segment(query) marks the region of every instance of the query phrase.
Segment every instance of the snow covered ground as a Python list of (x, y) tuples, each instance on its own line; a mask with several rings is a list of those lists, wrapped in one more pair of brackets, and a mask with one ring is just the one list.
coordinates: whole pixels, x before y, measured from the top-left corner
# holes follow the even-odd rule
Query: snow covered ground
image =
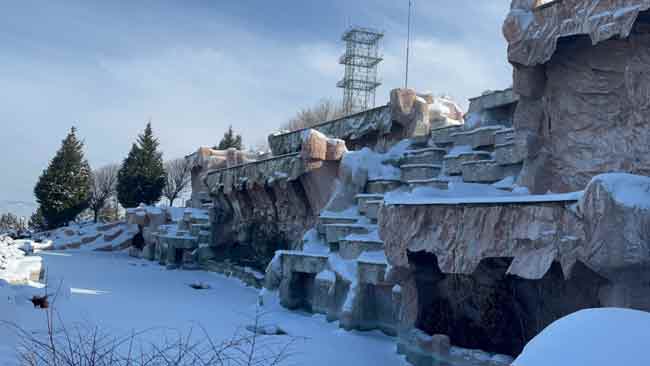
[[(37, 280), (40, 274), (42, 263), (40, 256), (26, 256), (25, 251), (28, 251), (24, 241), (14, 241), (7, 237), (0, 236), (0, 281), (5, 281), (9, 283), (25, 283), (32, 279)], [(21, 248), (25, 249), (24, 252)]]
[(512, 366), (542, 366), (559, 365), (576, 366), (580, 365), (591, 366), (609, 366), (613, 365), (630, 366), (650, 366), (650, 313), (627, 309), (603, 308), (584, 310), (567, 316), (551, 324), (528, 344), (522, 353), (514, 362)]
[(39, 246), (53, 249), (80, 248), (91, 250), (107, 250), (124, 249), (124, 247), (130, 245), (130, 241), (138, 231), (137, 225), (129, 224), (124, 222), (104, 223), (100, 223), (86, 222), (88, 223), (74, 224), (46, 232), (36, 234), (35, 237), (41, 238), (42, 242)]
[[(202, 325), (215, 340), (225, 339), (253, 322), (259, 300), (258, 291), (244, 286), (240, 281), (209, 272), (171, 271), (153, 263), (128, 257), (125, 252), (101, 252), (69, 250), (63, 252), (42, 252), (50, 283), (62, 283), (71, 290), (62, 292), (56, 306), (66, 323), (80, 322), (99, 325), (118, 335), (159, 326), (184, 331)], [(277, 302), (277, 293), (267, 293), (264, 298), (262, 323), (277, 325), (294, 337), (300, 337), (293, 349), (295, 354), (287, 365), (404, 365), (403, 358), (395, 354), (395, 340), (377, 332), (347, 332), (339, 329), (337, 323), (327, 323), (323, 317), (283, 309)], [(15, 322), (31, 330), (44, 330), (44, 311), (35, 309), (29, 301), (31, 294), (40, 291), (32, 288), (16, 288), (0, 285), (0, 321)], [(16, 338), (9, 329), (0, 326), (0, 365), (14, 365)], [(209, 290), (194, 290), (189, 285), (196, 283), (208, 284)]]

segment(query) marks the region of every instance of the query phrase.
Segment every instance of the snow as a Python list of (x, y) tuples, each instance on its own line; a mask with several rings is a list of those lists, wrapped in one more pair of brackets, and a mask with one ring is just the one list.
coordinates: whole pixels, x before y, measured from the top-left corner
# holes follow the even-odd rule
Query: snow
[(316, 277), (317, 280), (325, 281), (333, 283), (336, 281), (336, 277), (335, 273), (329, 270), (322, 270)]
[(340, 257), (337, 253), (332, 253), (328, 259), (328, 263), (330, 268), (343, 279), (350, 283), (350, 287), (342, 307), (342, 312), (348, 312), (352, 311), (356, 297), (358, 285), (358, 262), (355, 260), (346, 260)]
[(321, 211), (320, 217), (325, 218), (350, 218), (350, 219), (359, 217), (358, 211), (358, 207), (355, 205), (353, 205), (340, 212), (330, 211), (326, 211), (328, 210)]
[(31, 277), (40, 273), (42, 266), (42, 261), (40, 257), (36, 256), (26, 256), (23, 250), (27, 245), (28, 241), (23, 240), (15, 241), (7, 237), (0, 237), (0, 281), (5, 281), (11, 283), (28, 283)]
[(406, 152), (410, 145), (410, 140), (404, 140), (394, 146), (387, 153), (378, 153), (373, 151), (368, 148), (364, 148), (358, 151), (351, 151), (345, 154), (343, 158), (342, 164), (353, 172), (353, 177), (363, 172), (367, 172), (367, 180), (400, 180), (401, 176), (400, 169), (385, 162), (393, 160), (397, 162)]
[(184, 215), (188, 214), (194, 219), (202, 219), (207, 220), (209, 219), (209, 215), (208, 211), (203, 209), (173, 207), (169, 207), (165, 209), (169, 214), (172, 222), (177, 222), (183, 219)]
[(453, 158), (461, 156), (463, 154), (469, 153), (473, 153), (474, 152), (472, 147), (468, 145), (454, 145), (454, 147), (449, 151), (445, 157), (448, 158)]
[(560, 194), (530, 195), (527, 190), (515, 189), (511, 192), (504, 191), (493, 185), (457, 182), (449, 182), (448, 190), (444, 190), (428, 187), (420, 187), (415, 189), (411, 192), (390, 192), (385, 195), (384, 203), (387, 205), (393, 204), (398, 205), (451, 205), (474, 204), (506, 204), (527, 203), (560, 202), (578, 201), (583, 195), (583, 191)]
[(318, 236), (318, 232), (314, 229), (310, 229), (303, 237), (303, 252), (306, 253), (326, 255), (328, 254), (330, 250), (328, 245), (321, 240)]
[(345, 237), (344, 240), (350, 241), (365, 242), (382, 242), (381, 238), (380, 238), (378, 230), (374, 230), (368, 234), (350, 234)]
[(647, 334), (650, 327), (650, 313), (635, 310), (612, 308), (601, 308), (580, 311), (558, 320), (550, 325), (537, 336), (527, 344), (521, 355), (514, 361), (513, 366), (574, 366), (578, 365), (601, 366), (619, 365), (632, 366), (645, 366), (650, 365), (650, 339)]
[[(246, 287), (239, 281), (214, 273), (199, 271), (170, 271), (154, 263), (128, 257), (126, 253), (70, 250), (63, 252), (42, 252), (44, 260), (51, 276), (63, 280), (66, 287), (74, 289), (57, 301), (57, 308), (65, 322), (88, 322), (120, 335), (136, 331), (156, 328), (177, 330), (184, 333), (201, 326), (216, 340), (224, 340), (251, 323), (255, 316), (260, 295), (256, 289)], [(322, 366), (331, 365), (401, 365), (403, 358), (395, 353), (395, 340), (378, 332), (348, 332), (340, 330), (337, 322), (328, 323), (323, 315), (307, 316), (303, 313), (289, 311), (280, 306), (276, 292), (265, 292), (262, 326), (273, 325), (285, 331), (297, 340), (293, 347), (293, 356), (287, 364)], [(30, 287), (9, 287), (0, 285), (0, 321), (13, 321), (32, 331), (43, 331), (45, 327), (43, 311), (34, 308), (28, 300), (32, 294), (43, 291)], [(7, 328), (0, 326), (0, 365), (15, 365), (14, 357), (15, 337)], [(187, 285), (194, 283), (209, 284), (210, 289), (198, 291)], [(151, 333), (151, 341), (159, 341), (158, 334)], [(279, 340), (289, 338), (273, 338)]]
[(590, 184), (600, 183), (611, 195), (615, 201), (624, 206), (632, 208), (646, 209), (650, 209), (650, 177), (621, 173), (612, 173), (599, 175), (593, 178)]
[(44, 239), (42, 247), (50, 247), (54, 249), (64, 249), (70, 246), (74, 246), (81, 245), (81, 248), (88, 250), (94, 250), (108, 248), (116, 248), (131, 239), (138, 231), (137, 225), (122, 222), (108, 223), (89, 223), (74, 224), (47, 232), (34, 234), (35, 236)]
[(385, 264), (387, 263), (387, 259), (385, 254), (384, 251), (364, 251), (359, 257), (359, 262), (377, 264)]

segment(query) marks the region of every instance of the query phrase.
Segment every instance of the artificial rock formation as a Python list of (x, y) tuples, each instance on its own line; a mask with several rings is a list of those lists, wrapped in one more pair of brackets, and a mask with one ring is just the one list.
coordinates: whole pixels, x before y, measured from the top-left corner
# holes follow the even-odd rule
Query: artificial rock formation
[(621, 171), (645, 175), (650, 174), (650, 147), (646, 142), (650, 137), (648, 116), (650, 111), (650, 25), (648, 14), (650, 0), (564, 0), (537, 7), (534, 0), (515, 0), (504, 26), (504, 34), (509, 44), (508, 57), (514, 68), (514, 90), (520, 97), (514, 120), (519, 144), (525, 146), (527, 156), (520, 182), (535, 192), (565, 192), (581, 189), (598, 173)]
[(337, 139), (331, 139), (316, 130), (303, 130), (301, 134), (300, 151), (247, 164), (216, 170), (207, 174), (205, 183), (209, 188), (214, 204), (212, 211), (213, 248), (216, 258), (228, 258), (236, 263), (264, 270), (274, 255), (276, 250), (285, 249), (300, 249), (302, 242), (302, 238), (307, 230), (315, 225), (315, 218), (327, 202), (334, 188), (331, 183), (338, 173), (338, 165), (346, 149), (344, 141)]
[(517, 355), (526, 343), (546, 326), (561, 317), (581, 309), (605, 306), (624, 307), (650, 311), (650, 291), (642, 286), (650, 276), (650, 178), (623, 174), (608, 174), (595, 177), (587, 187), (584, 194), (514, 197), (506, 201), (494, 199), (449, 203), (444, 201), (416, 204), (385, 203), (379, 215), (380, 233), (389, 263), (393, 266), (390, 276), (402, 288), (402, 302), (400, 308), (400, 331), (407, 336), (414, 327), (432, 334), (442, 333), (450, 335), (452, 343), (470, 348), (480, 347), (489, 351)]
[(205, 176), (210, 170), (218, 169), (240, 165), (258, 160), (260, 157), (253, 153), (234, 149), (224, 150), (217, 150), (206, 147), (201, 147), (194, 153), (185, 158), (189, 163), (191, 167), (191, 175), (192, 195), (190, 201), (189, 206), (195, 208), (203, 208), (203, 204), (208, 204), (212, 201), (209, 197), (208, 187), (204, 183)]

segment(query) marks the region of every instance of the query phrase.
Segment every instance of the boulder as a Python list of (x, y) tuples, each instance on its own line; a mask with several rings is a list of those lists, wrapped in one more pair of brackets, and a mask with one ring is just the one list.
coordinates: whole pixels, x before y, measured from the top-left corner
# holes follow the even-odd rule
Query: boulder
[(348, 151), (344, 140), (338, 139), (327, 139), (327, 146), (326, 161), (339, 161), (343, 158), (344, 154)]
[(313, 129), (310, 129), (303, 131), (303, 139), (301, 152), (301, 156), (303, 159), (308, 161), (313, 160), (317, 160), (319, 161), (326, 160), (327, 154), (327, 144), (328, 138), (323, 134)]
[(580, 209), (584, 218), (587, 247), (584, 256), (589, 259), (589, 265), (599, 272), (613, 279), (619, 274), (623, 273), (632, 268), (650, 267), (650, 177), (637, 176), (628, 174), (605, 174), (594, 177), (588, 186), (580, 203)]
[(427, 135), (430, 130), (429, 105), (425, 99), (418, 97), (415, 90), (411, 89), (405, 89), (401, 88), (392, 90), (390, 96), (391, 116), (392, 120), (403, 127), (405, 131), (405, 137), (412, 137), (418, 135)]

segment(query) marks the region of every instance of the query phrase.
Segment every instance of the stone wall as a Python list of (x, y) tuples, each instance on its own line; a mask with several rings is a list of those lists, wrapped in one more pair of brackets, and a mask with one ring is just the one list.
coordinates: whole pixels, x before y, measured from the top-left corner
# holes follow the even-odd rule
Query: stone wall
[(650, 1), (620, 1), (566, 0), (534, 10), (527, 1), (513, 1), (512, 10), (504, 26), (504, 32), (509, 44), (509, 59), (514, 67), (514, 90), (521, 96), (514, 119), (518, 143), (526, 146), (526, 159), (520, 182), (535, 192), (564, 192), (582, 189), (594, 175), (606, 172), (621, 171), (650, 176), (650, 146), (646, 143), (650, 138), (650, 27), (647, 10), (650, 6)]
[(470, 105), (465, 119), (467, 128), (476, 128), (485, 126), (500, 125), (508, 127), (512, 127), (514, 112), (518, 101), (518, 97), (511, 88), (503, 90), (486, 92), (482, 95), (474, 98), (470, 98)]

